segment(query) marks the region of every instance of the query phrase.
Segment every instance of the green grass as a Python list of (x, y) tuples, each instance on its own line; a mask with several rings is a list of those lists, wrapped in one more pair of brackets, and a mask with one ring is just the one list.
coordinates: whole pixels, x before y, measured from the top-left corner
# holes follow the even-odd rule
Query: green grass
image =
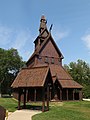
[(0, 98), (0, 105), (4, 107), (4, 108), (10, 112), (14, 112), (17, 108), (18, 103), (17, 102), (15, 99), (11, 98)]
[(56, 103), (51, 103), (50, 106), (50, 111), (35, 115), (34, 117), (33, 115), (33, 120), (90, 120), (90, 102), (80, 101), (78, 102), (70, 102)]
[[(45, 113), (38, 114), (34, 116), (33, 115), (33, 120), (90, 120), (90, 102), (82, 101), (76, 102), (76, 101), (74, 102), (51, 102), (50, 105), (50, 110), (47, 112), (43, 112)], [(0, 98), (0, 105), (7, 109), (10, 112), (15, 112), (13, 111), (17, 110), (17, 106), (18, 104), (16, 100), (12, 98)], [(39, 106), (37, 107), (41, 106), (41, 103), (29, 103), (28, 105), (27, 103), (27, 108), (30, 109), (32, 105), (34, 108), (35, 106)]]

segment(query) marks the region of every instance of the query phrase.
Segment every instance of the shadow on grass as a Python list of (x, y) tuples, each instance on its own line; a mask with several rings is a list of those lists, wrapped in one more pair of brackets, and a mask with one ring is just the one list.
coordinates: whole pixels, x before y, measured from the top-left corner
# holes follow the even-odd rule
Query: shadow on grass
[(2, 94), (2, 96), (0, 97), (5, 98), (12, 98), (13, 96), (6, 94)]
[[(42, 110), (42, 106), (38, 105), (26, 105), (26, 108), (24, 109), (36, 110)], [(23, 106), (22, 107), (23, 109)]]
[[(24, 109), (31, 110), (37, 110), (42, 111), (42, 106), (38, 105), (26, 105), (25, 109), (24, 106), (20, 106), (20, 109)], [(47, 107), (45, 105), (45, 111), (47, 111)], [(15, 108), (18, 109), (18, 107)]]

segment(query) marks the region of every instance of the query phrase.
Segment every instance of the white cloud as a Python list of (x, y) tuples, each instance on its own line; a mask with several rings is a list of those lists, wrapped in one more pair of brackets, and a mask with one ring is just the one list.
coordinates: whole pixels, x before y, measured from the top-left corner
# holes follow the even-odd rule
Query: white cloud
[(52, 33), (55, 39), (55, 41), (57, 41), (61, 40), (69, 35), (70, 32), (71, 31), (66, 28), (59, 25), (57, 26), (56, 24), (56, 26), (52, 31)]
[(33, 38), (29, 29), (26, 29), (18, 30), (3, 26), (0, 25), (0, 47), (5, 49), (16, 48), (19, 52), (20, 56), (22, 56), (24, 60), (27, 60), (28, 59), (30, 54), (32, 53), (33, 49)]
[(68, 36), (69, 32), (67, 31), (59, 32), (61, 31), (56, 31), (54, 34), (54, 35), (56, 39), (56, 41), (61, 40), (66, 37)]
[(87, 48), (90, 50), (90, 32), (88, 30), (88, 33), (87, 33), (81, 38), (84, 42), (85, 43)]
[(9, 43), (10, 42), (10, 38), (12, 34), (12, 30), (10, 28), (0, 25), (0, 45), (5, 45)]
[(22, 57), (23, 57), (23, 61), (24, 60), (30, 59), (29, 58), (33, 50), (33, 38), (30, 32), (30, 30), (22, 30), (18, 32), (17, 30), (17, 36), (16, 34), (15, 39), (12, 45), (12, 47), (17, 49)]
[(22, 30), (21, 31), (17, 31), (17, 32), (12, 45), (13, 47), (18, 49), (19, 50), (24, 49), (25, 44), (27, 43), (30, 38), (31, 40), (31, 36), (29, 32), (31, 31), (27, 31), (23, 30), (25, 31)]

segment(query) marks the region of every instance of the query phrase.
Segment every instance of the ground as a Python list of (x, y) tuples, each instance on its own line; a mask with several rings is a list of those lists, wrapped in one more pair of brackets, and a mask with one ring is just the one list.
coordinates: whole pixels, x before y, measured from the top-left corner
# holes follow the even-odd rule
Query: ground
[[(57, 102), (51, 102), (50, 105), (50, 110), (47, 112), (41, 113), (34, 116), (33, 117), (32, 119), (35, 120), (47, 120), (45, 119), (49, 120), (47, 119), (52, 120), (90, 120), (90, 102), (88, 101), (73, 101), (71, 102), (61, 102), (55, 103)], [(17, 101), (15, 99), (9, 98), (0, 98), (0, 105), (4, 106), (7, 110), (12, 112), (16, 110), (17, 108)], [(39, 106), (42, 104), (40, 103), (33, 103), (34, 108), (33, 106), (34, 109), (36, 107), (34, 106)], [(27, 108), (30, 109), (31, 105), (32, 104), (28, 104)]]

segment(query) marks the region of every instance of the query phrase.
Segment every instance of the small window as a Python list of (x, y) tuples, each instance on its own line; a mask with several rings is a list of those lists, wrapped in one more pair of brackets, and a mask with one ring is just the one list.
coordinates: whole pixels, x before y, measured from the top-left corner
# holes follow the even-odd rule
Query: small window
[(61, 62), (61, 59), (59, 57), (58, 61)]
[(42, 59), (41, 55), (40, 57), (39, 55), (39, 59)]
[(51, 61), (52, 64), (54, 64), (54, 58), (52, 58)]
[(48, 57), (46, 55), (45, 59), (45, 63), (48, 63)]

